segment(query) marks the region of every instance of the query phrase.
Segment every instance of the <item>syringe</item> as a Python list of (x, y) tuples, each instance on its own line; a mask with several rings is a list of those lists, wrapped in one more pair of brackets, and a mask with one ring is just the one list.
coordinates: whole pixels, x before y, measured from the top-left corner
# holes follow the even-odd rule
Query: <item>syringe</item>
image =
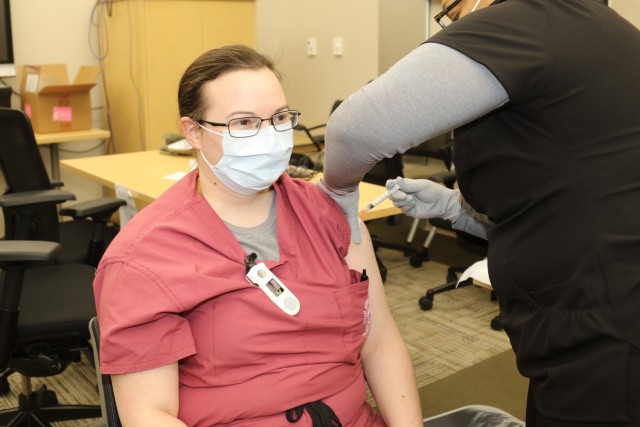
[(396, 185), (386, 192), (374, 200), (370, 203), (363, 209), (358, 214), (362, 214), (372, 209), (376, 206), (381, 203), (385, 200), (392, 194), (401, 188), (397, 184)]

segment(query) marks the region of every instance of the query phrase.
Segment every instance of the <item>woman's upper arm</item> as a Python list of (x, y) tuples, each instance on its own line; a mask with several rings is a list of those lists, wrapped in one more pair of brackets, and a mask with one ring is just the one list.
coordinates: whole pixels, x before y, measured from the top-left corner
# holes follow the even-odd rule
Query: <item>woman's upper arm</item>
[(366, 270), (369, 281), (368, 295), (369, 301), (369, 308), (371, 316), (371, 325), (367, 339), (365, 342), (365, 348), (372, 346), (371, 341), (375, 341), (383, 335), (388, 330), (388, 326), (395, 326), (391, 313), (388, 306), (382, 280), (377, 262), (370, 235), (365, 225), (361, 221), (360, 228), (362, 239), (361, 244), (355, 244), (352, 240), (346, 258), (347, 263), (350, 268), (359, 271)]
[(155, 425), (171, 426), (184, 424), (178, 420), (179, 398), (179, 387), (178, 362), (141, 372), (125, 374), (112, 375), (111, 378), (120, 419), (124, 426), (130, 425), (134, 426)]

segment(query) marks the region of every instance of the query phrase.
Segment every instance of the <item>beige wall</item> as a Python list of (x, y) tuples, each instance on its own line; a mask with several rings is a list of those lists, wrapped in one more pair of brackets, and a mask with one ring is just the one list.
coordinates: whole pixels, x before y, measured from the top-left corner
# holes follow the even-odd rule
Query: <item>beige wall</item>
[[(290, 105), (303, 111), (301, 121), (309, 126), (326, 122), (333, 100), (344, 98), (386, 70), (399, 59), (425, 40), (426, 0), (353, 0), (349, 1), (331, 0), (298, 0), (292, 8), (291, 3), (280, 0), (257, 0), (257, 46), (260, 51), (274, 57), (285, 76), (284, 84)], [(338, 58), (332, 54), (332, 41), (334, 37), (342, 37), (344, 45), (344, 55)], [(306, 40), (314, 37), (317, 41), (317, 55), (312, 58), (306, 54)]]
[(640, 0), (609, 0), (610, 6), (614, 8), (620, 14), (631, 22), (636, 26), (640, 28)]
[[(326, 122), (331, 106), (336, 99), (343, 99), (378, 75), (378, 4), (369, 0), (299, 0), (294, 2), (279, 0), (257, 0), (257, 49), (274, 58), (285, 77), (284, 84), (290, 106), (302, 111), (301, 122), (309, 126)], [(343, 37), (344, 56), (333, 56), (332, 51), (332, 41), (334, 37)], [(308, 56), (306, 52), (306, 40), (314, 37), (317, 41), (317, 56)]]
[(379, 72), (381, 73), (385, 71), (402, 57), (415, 48), (426, 39), (425, 24), (427, 13), (427, 2), (423, 0), (379, 0), (380, 11), (379, 30)]

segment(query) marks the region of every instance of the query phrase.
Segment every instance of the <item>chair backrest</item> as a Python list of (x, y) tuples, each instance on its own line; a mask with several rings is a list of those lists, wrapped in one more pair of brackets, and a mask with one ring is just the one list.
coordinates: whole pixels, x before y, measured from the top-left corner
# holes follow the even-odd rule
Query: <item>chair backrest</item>
[(100, 398), (103, 421), (107, 427), (121, 427), (117, 409), (110, 376), (102, 374), (100, 368), (100, 358), (99, 354), (100, 342), (100, 331), (97, 318), (94, 317), (89, 323), (89, 329), (91, 336), (94, 358), (95, 368)]
[(448, 171), (452, 169), (452, 159), (453, 137), (453, 132), (447, 132), (447, 133), (434, 137), (418, 145), (407, 150), (404, 154), (428, 158), (439, 159), (443, 161)]
[(335, 100), (333, 104), (332, 105), (330, 112), (330, 116), (336, 110), (343, 101), (344, 100)]
[(38, 147), (30, 121), (24, 112), (14, 109), (0, 108), (0, 168), (7, 184), (7, 192), (13, 193), (17, 192), (41, 190), (52, 188), (46, 168)]
[[(7, 185), (5, 194), (42, 190), (48, 190), (53, 188), (37, 144), (29, 118), (20, 110), (0, 108), (0, 170)], [(25, 217), (25, 211), (7, 208), (3, 209), (5, 225), (5, 239), (12, 240), (22, 239), (58, 241), (59, 237), (57, 207), (55, 203), (50, 203), (28, 207), (28, 214), (30, 223), (26, 226), (20, 223)]]
[(365, 175), (362, 180), (371, 183), (384, 186), (387, 180), (399, 177), (404, 177), (404, 166), (402, 154), (397, 154), (390, 158), (384, 158), (369, 171)]

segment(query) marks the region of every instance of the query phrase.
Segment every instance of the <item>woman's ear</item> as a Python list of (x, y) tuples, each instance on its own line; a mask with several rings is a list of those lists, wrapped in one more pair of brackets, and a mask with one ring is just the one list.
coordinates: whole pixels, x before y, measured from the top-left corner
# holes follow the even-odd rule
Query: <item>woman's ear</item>
[(198, 150), (202, 150), (201, 141), (201, 137), (202, 133), (200, 128), (191, 118), (187, 117), (182, 117), (180, 120), (180, 125), (182, 133), (187, 141), (194, 149)]

